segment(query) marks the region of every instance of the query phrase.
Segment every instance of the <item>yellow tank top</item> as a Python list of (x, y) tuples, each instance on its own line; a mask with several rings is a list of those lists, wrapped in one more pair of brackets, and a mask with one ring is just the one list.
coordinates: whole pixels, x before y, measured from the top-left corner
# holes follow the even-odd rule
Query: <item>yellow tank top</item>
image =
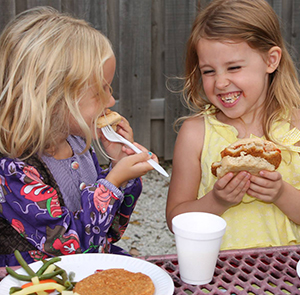
[[(246, 194), (241, 203), (228, 209), (222, 216), (226, 221), (227, 225), (226, 232), (223, 238), (221, 249), (224, 250), (287, 245), (300, 244), (300, 226), (291, 221), (273, 204), (260, 201)], [(212, 162), (221, 160), (220, 151), (237, 140), (238, 132), (234, 127), (220, 122), (208, 111), (205, 118), (205, 136), (201, 160), (202, 177), (198, 194), (198, 199), (212, 190), (214, 184), (217, 179), (211, 172), (211, 166)], [(292, 152), (282, 149), (282, 161), (277, 171), (281, 173), (284, 180), (294, 186), (295, 188), (300, 189), (300, 158), (299, 154), (300, 148), (293, 145), (300, 140), (300, 131), (294, 128), (290, 130), (289, 123), (281, 124), (277, 124), (274, 128), (273, 134), (280, 141), (291, 148)]]

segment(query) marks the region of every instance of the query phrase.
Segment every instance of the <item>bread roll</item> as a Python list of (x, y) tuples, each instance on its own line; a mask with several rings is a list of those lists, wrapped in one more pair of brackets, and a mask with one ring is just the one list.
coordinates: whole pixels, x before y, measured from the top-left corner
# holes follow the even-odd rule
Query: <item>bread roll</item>
[(107, 109), (105, 115), (102, 116), (98, 118), (97, 123), (97, 128), (101, 128), (107, 126), (107, 125), (111, 125), (114, 130), (116, 131), (117, 125), (118, 124), (121, 122), (122, 117), (116, 112), (112, 111), (109, 109)]

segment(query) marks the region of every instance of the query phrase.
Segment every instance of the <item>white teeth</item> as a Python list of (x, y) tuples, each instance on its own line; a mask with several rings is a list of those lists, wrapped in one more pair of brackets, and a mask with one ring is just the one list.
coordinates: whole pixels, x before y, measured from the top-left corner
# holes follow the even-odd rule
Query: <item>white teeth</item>
[(239, 98), (240, 94), (241, 93), (233, 93), (223, 96), (221, 94), (221, 100), (224, 102), (228, 103), (232, 103), (234, 102)]

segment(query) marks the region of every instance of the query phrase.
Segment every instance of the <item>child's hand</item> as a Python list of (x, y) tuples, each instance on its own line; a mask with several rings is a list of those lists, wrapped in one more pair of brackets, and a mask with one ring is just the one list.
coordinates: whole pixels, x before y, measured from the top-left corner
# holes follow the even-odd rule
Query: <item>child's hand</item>
[(270, 203), (273, 203), (277, 201), (281, 195), (283, 191), (283, 182), (282, 177), (280, 173), (276, 171), (272, 172), (268, 171), (261, 171), (259, 176), (256, 176), (252, 175), (250, 179), (251, 183), (249, 188), (247, 192), (249, 195), (262, 201)]
[[(144, 151), (142, 153), (130, 155), (130, 156), (123, 158), (118, 162), (116, 164), (105, 178), (117, 187), (120, 187), (124, 183), (130, 180), (144, 175), (149, 171), (154, 169), (147, 161), (151, 158), (157, 162), (158, 162), (156, 155), (155, 154)], [(139, 145), (139, 148), (143, 147)]]
[(217, 201), (223, 205), (223, 206), (228, 208), (241, 202), (242, 198), (250, 187), (250, 179), (251, 175), (244, 171), (237, 173), (236, 177), (232, 172), (228, 173), (221, 178), (214, 184), (213, 191), (213, 195)]
[[(128, 149), (126, 149), (122, 143), (108, 141), (102, 133), (101, 132), (100, 139), (107, 154), (112, 158), (113, 166), (120, 160), (124, 157), (128, 155), (129, 153)], [(133, 132), (128, 121), (123, 117), (122, 116), (122, 121), (118, 124), (116, 132), (131, 142), (133, 142)]]

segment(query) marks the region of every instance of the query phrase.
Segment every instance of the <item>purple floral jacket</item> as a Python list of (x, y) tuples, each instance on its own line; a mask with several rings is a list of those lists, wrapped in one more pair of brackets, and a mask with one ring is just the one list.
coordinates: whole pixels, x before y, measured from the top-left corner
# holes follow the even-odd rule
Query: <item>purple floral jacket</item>
[(54, 179), (44, 163), (36, 156), (34, 161), (24, 161), (2, 157), (0, 161), (0, 267), (6, 265), (10, 266), (17, 265), (13, 252), (16, 248), (20, 251), (25, 260), (29, 263), (52, 256), (91, 252), (99, 252), (127, 254), (123, 249), (111, 244), (121, 238), (126, 228), (142, 188), (141, 179), (135, 179), (122, 191), (104, 179), (108, 171), (102, 170), (98, 162), (95, 152), (90, 152), (97, 170), (98, 176), (96, 183), (85, 187), (81, 194), (81, 210), (71, 213), (64, 205), (63, 199)]

